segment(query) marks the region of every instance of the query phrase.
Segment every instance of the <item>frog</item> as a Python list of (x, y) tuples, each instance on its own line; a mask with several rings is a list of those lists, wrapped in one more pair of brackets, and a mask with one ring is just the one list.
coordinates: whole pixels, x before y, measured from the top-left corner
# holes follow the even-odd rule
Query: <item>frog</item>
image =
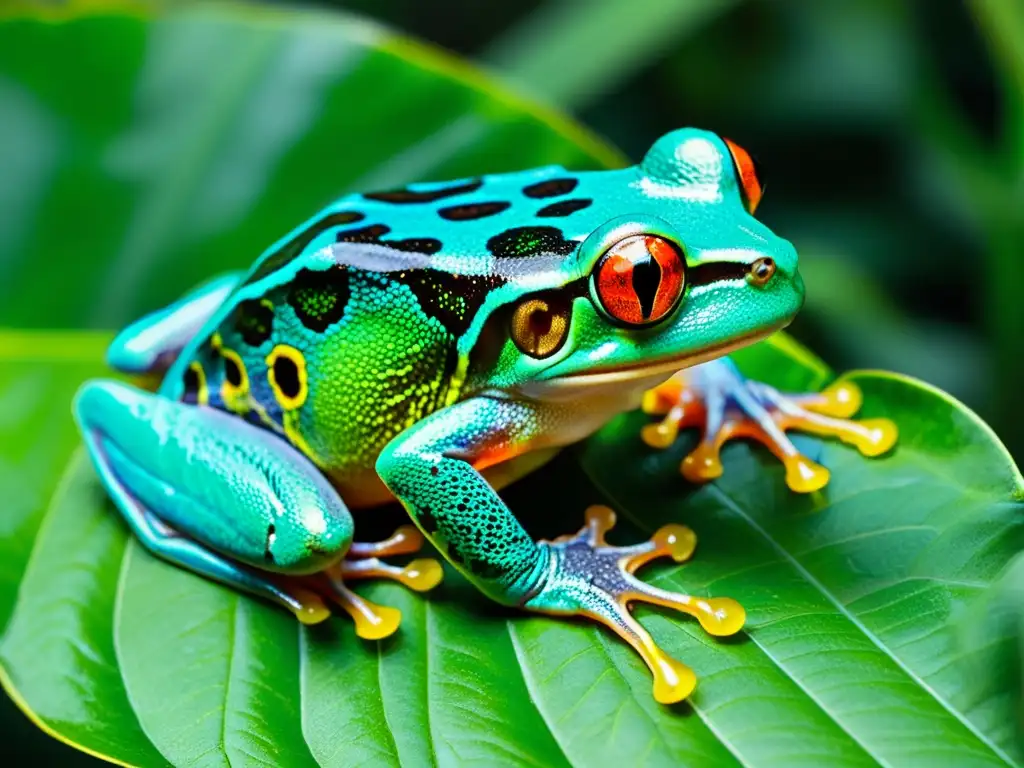
[[(620, 169), (570, 171), (559, 165), (342, 196), (271, 246), (248, 269), (221, 275), (126, 327), (106, 352), (109, 365), (129, 378), (90, 379), (78, 390), (72, 408), (97, 475), (131, 531), (150, 553), (196, 574), (276, 603), (308, 625), (323, 622), (336, 608), (351, 615), (358, 636), (377, 641), (398, 631), (401, 613), (362, 597), (349, 586), (359, 579), (389, 579), (423, 592), (439, 584), (444, 571), (438, 559), (419, 556), (400, 567), (388, 559), (419, 554), (426, 542), (485, 595), (500, 604), (555, 617), (585, 617), (607, 626), (635, 649), (652, 673), (654, 699), (667, 704), (686, 699), (696, 686), (696, 672), (661, 649), (631, 611), (640, 601), (692, 616), (710, 636), (732, 636), (745, 626), (744, 608), (732, 597), (688, 595), (660, 589), (633, 574), (654, 559), (688, 560), (697, 540), (691, 528), (671, 522), (642, 542), (618, 547), (605, 541), (616, 515), (607, 506), (590, 506), (577, 533), (534, 541), (498, 493), (508, 484), (543, 465), (558, 451), (591, 435), (620, 413), (640, 407), (663, 418), (644, 427), (643, 441), (661, 449), (673, 443), (681, 429), (701, 428), (702, 438), (681, 469), (695, 483), (721, 475), (719, 452), (726, 440), (742, 437), (761, 441), (786, 463), (788, 484), (796, 491), (812, 492), (828, 481), (827, 470), (800, 454), (785, 433), (793, 428), (841, 438), (868, 455), (882, 455), (896, 441), (895, 425), (885, 420), (853, 421), (861, 396), (849, 382), (816, 393), (784, 393), (744, 377), (727, 355), (785, 328), (802, 306), (805, 291), (794, 246), (754, 217), (763, 189), (758, 167), (743, 147), (711, 131), (683, 127), (656, 140), (639, 164)], [(412, 520), (382, 542), (355, 541), (355, 516), (398, 500)]]

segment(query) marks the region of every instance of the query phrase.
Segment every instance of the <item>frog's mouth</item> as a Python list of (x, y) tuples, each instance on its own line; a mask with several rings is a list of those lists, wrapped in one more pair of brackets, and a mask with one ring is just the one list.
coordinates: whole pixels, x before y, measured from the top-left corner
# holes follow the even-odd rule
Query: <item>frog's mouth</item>
[[(756, 331), (692, 353), (646, 361), (637, 364), (613, 366), (605, 368), (596, 367), (585, 372), (555, 376), (541, 383), (546, 394), (560, 394), (577, 391), (581, 388), (602, 387), (611, 387), (641, 380), (666, 379), (678, 371), (713, 360), (760, 341), (786, 326), (785, 322), (762, 330)], [(655, 386), (657, 380), (648, 385)]]

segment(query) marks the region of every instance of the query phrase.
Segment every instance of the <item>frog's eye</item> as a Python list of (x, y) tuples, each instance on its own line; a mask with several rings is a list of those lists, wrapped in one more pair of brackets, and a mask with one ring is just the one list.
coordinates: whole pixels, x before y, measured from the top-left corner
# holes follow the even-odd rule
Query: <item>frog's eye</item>
[(593, 286), (601, 306), (610, 317), (622, 323), (638, 326), (654, 323), (666, 317), (679, 303), (685, 289), (685, 261), (680, 247), (667, 239), (653, 235), (636, 235), (621, 240), (606, 251), (594, 271)]
[(731, 154), (738, 178), (742, 189), (744, 202), (747, 210), (750, 214), (754, 213), (763, 195), (764, 190), (756, 162), (747, 151), (726, 137), (724, 140)]
[(546, 358), (558, 351), (563, 345), (568, 335), (571, 313), (571, 305), (568, 300), (557, 294), (531, 296), (517, 305), (512, 313), (510, 330), (513, 341), (522, 352), (538, 359)]

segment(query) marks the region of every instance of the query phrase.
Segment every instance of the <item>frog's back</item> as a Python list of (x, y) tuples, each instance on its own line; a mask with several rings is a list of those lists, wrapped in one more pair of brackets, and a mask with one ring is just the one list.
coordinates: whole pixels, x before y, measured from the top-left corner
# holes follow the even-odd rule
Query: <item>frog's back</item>
[(369, 475), (378, 452), (401, 430), (466, 394), (469, 353), (481, 331), (488, 304), (500, 304), (540, 273), (562, 270), (562, 262), (594, 227), (593, 220), (611, 218), (587, 189), (615, 172), (570, 173), (559, 167), (344, 197), (266, 251), (174, 371), (178, 396), (238, 414), (285, 437), (343, 485)]

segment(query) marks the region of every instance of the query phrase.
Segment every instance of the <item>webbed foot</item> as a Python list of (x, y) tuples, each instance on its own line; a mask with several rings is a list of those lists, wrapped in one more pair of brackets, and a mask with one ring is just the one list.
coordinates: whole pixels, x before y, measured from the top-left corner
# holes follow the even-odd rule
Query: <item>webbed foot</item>
[(686, 698), (696, 686), (696, 676), (690, 668), (662, 651), (629, 610), (630, 603), (640, 601), (673, 609), (694, 616), (708, 633), (717, 636), (732, 635), (741, 629), (745, 620), (744, 609), (731, 598), (699, 598), (663, 590), (643, 582), (633, 575), (642, 565), (666, 555), (677, 562), (688, 560), (696, 545), (696, 537), (689, 528), (675, 524), (663, 526), (645, 543), (626, 547), (608, 546), (603, 537), (615, 524), (615, 513), (607, 507), (594, 505), (586, 510), (586, 525), (576, 535), (538, 544), (549, 549), (551, 561), (540, 591), (525, 603), (526, 608), (542, 613), (584, 615), (611, 628), (638, 652), (654, 676), (654, 698), (661, 703), (674, 703)]
[(870, 457), (881, 455), (894, 446), (899, 432), (893, 422), (883, 418), (856, 420), (850, 419), (860, 408), (862, 400), (859, 388), (850, 381), (837, 381), (819, 393), (785, 394), (766, 384), (745, 379), (732, 362), (727, 358), (682, 371), (660, 386), (644, 394), (643, 409), (646, 413), (665, 416), (660, 422), (648, 425), (642, 431), (643, 440), (652, 447), (665, 448), (673, 443), (681, 429), (696, 427), (703, 430), (699, 445), (681, 462), (681, 473), (692, 482), (705, 482), (723, 475), (720, 450), (731, 439), (748, 438), (762, 443), (785, 465), (787, 486), (794, 492), (805, 493), (821, 490), (831, 478), (828, 470), (800, 453), (785, 433), (790, 430), (837, 438)]
[(366, 639), (381, 639), (389, 636), (397, 630), (401, 621), (401, 612), (395, 608), (378, 605), (358, 595), (345, 585), (348, 580), (380, 578), (396, 581), (417, 592), (427, 591), (438, 585), (444, 576), (440, 562), (432, 558), (418, 558), (401, 567), (389, 564), (379, 558), (384, 557), (417, 553), (425, 543), (422, 533), (413, 525), (403, 525), (384, 541), (372, 543), (353, 542), (344, 559), (312, 577), (308, 577), (307, 582), (313, 589), (344, 609), (354, 619), (357, 636)]

